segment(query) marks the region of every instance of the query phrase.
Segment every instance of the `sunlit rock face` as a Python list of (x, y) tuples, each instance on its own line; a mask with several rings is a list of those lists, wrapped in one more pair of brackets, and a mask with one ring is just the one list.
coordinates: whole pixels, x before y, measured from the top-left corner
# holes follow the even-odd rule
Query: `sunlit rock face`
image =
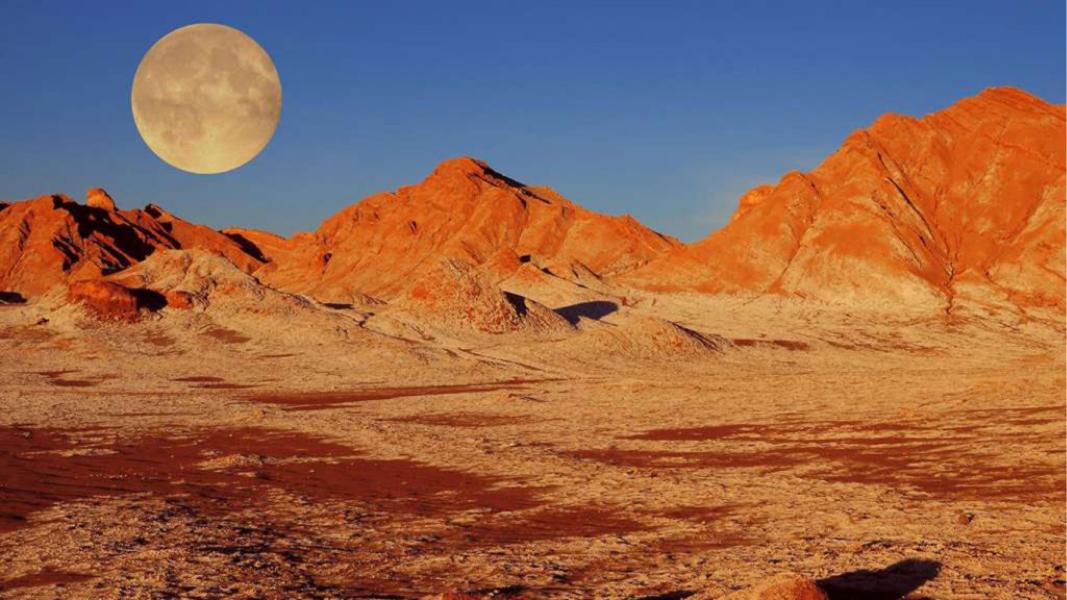
[(324, 300), (343, 301), (360, 293), (386, 298), (395, 297), (419, 274), (448, 258), (503, 272), (531, 262), (560, 276), (574, 277), (588, 270), (605, 276), (635, 268), (682, 243), (648, 229), (629, 216), (613, 217), (588, 211), (547, 188), (527, 186), (498, 173), (484, 163), (470, 158), (458, 158), (441, 163), (422, 183), (373, 196), (347, 208), (324, 222), (314, 234), (300, 234), (287, 241), (257, 232), (230, 231), (264, 244), (264, 251), (273, 261), (256, 275), (283, 289), (307, 293)]
[(224, 257), (245, 271), (256, 269), (262, 262), (247, 252), (238, 242), (208, 227), (187, 222), (151, 205), (142, 210), (117, 210), (111, 197), (103, 189), (95, 188), (89, 191), (86, 204), (80, 204), (66, 196), (52, 195), (10, 204), (0, 211), (0, 291), (15, 292), (31, 299), (62, 283), (95, 278), (117, 272), (142, 261), (160, 249), (196, 248)]
[(789, 173), (773, 186), (761, 186), (744, 195), (732, 222), (700, 243), (662, 256), (623, 279), (651, 289), (738, 293), (773, 292), (835, 302), (874, 301), (948, 307), (962, 296), (982, 302), (1064, 307), (1064, 107), (1052, 105), (1017, 89), (996, 87), (921, 119), (891, 114), (848, 136), (841, 148), (810, 173)]
[(100, 319), (105, 320), (133, 322), (139, 318), (141, 309), (149, 308), (147, 301), (141, 299), (135, 291), (113, 282), (100, 280), (73, 281), (69, 286), (67, 292), (67, 298), (70, 302), (83, 305), (91, 314)]
[(849, 136), (841, 148), (810, 173), (789, 172), (775, 185), (759, 186), (743, 196), (730, 224), (691, 247), (644, 227), (629, 216), (613, 217), (588, 211), (547, 188), (524, 185), (469, 157), (444, 161), (423, 182), (366, 198), (329, 218), (316, 231), (287, 238), (253, 230), (231, 229), (221, 232), (187, 222), (152, 204), (141, 210), (119, 210), (104, 190), (91, 190), (86, 207), (60, 195), (0, 206), (0, 290), (34, 296), (61, 281), (104, 276), (138, 263), (158, 249), (200, 249), (227, 259), (265, 284), (327, 302), (368, 304), (397, 299), (418, 279), (445, 261), (456, 261), (498, 280), (505, 278), (531, 299), (559, 279), (598, 289), (642, 288), (653, 291), (782, 296), (861, 307), (950, 312), (1064, 308), (1064, 109), (1017, 90), (998, 87), (922, 119), (889, 114)]
[(88, 206), (110, 211), (116, 210), (116, 205), (114, 201), (106, 191), (100, 188), (90, 188), (87, 193), (86, 205)]

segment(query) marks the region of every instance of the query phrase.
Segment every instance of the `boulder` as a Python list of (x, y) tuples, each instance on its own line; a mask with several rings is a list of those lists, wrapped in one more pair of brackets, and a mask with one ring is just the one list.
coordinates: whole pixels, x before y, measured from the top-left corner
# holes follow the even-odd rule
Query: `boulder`
[(827, 596), (812, 579), (793, 573), (784, 573), (775, 576), (753, 587), (729, 595), (725, 600), (829, 600)]
[(132, 322), (139, 320), (141, 308), (159, 308), (153, 303), (149, 302), (144, 293), (140, 293), (113, 282), (101, 280), (84, 280), (72, 282), (68, 287), (67, 296), (69, 301), (82, 304), (93, 314), (100, 319)]

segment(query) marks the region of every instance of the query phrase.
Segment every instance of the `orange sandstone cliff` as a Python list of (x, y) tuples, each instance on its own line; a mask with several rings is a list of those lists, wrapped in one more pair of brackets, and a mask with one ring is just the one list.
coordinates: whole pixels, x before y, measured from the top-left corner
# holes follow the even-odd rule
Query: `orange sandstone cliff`
[(731, 222), (701, 242), (675, 250), (622, 277), (625, 283), (655, 290), (747, 294), (778, 293), (828, 301), (876, 301), (950, 308), (959, 296), (986, 302), (1064, 308), (1065, 107), (1055, 106), (1014, 88), (993, 88), (922, 119), (890, 114), (848, 137), (841, 148), (810, 173), (790, 172), (775, 185), (758, 187), (744, 195)]

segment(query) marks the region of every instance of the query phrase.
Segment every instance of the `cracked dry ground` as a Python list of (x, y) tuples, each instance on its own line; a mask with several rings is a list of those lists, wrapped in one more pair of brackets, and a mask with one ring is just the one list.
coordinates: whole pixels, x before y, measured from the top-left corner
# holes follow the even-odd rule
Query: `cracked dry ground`
[[(325, 394), (310, 365), (287, 353), (261, 354), (253, 366), (238, 352), (154, 373), (152, 357), (128, 358), (116, 369), (61, 345), (48, 351), (5, 354), (1, 438), (0, 595), (15, 598), (102, 597), (416, 597), (451, 590), (493, 590), (498, 597), (715, 598), (784, 570), (818, 577), (833, 598), (1063, 598), (1064, 377), (1059, 351), (1022, 354), (997, 362), (968, 360), (826, 348), (745, 350), (695, 369), (667, 367), (660, 373), (598, 376), (505, 377), (462, 384), (411, 385), (355, 384)], [(307, 389), (281, 392), (265, 382), (294, 367), (308, 371)]]

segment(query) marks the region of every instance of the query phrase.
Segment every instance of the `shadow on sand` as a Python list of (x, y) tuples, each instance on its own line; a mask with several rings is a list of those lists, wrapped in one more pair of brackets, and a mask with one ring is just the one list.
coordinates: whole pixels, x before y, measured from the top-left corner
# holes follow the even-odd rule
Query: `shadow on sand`
[(26, 301), (25, 297), (19, 293), (11, 291), (0, 291), (0, 304), (24, 304)]
[(159, 311), (167, 305), (166, 297), (161, 293), (145, 288), (131, 288), (130, 291), (137, 300), (138, 305), (146, 308), (153, 312)]
[(586, 318), (594, 320), (598, 320), (617, 311), (618, 309), (618, 304), (608, 301), (588, 301), (567, 306), (555, 309), (555, 311), (569, 321), (572, 325), (577, 324), (580, 318)]
[(940, 571), (941, 563), (932, 560), (906, 559), (893, 564), (885, 568), (876, 570), (859, 570), (818, 580), (818, 585), (824, 590), (831, 600), (899, 600), (904, 599), (927, 582), (936, 578)]

